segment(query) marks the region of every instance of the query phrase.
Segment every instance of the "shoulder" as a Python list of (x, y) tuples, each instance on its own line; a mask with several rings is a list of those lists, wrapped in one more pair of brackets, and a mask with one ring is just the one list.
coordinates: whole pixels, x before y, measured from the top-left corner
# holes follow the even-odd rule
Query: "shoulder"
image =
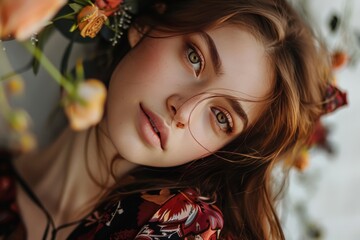
[(223, 226), (223, 216), (220, 210), (213, 204), (207, 202), (205, 198), (201, 197), (195, 189), (188, 189), (180, 190), (167, 199), (144, 226), (138, 235), (140, 240), (143, 235), (148, 238), (152, 236), (157, 237), (158, 234), (170, 236), (176, 234), (179, 238), (183, 238), (193, 236), (202, 237), (198, 239), (216, 239)]

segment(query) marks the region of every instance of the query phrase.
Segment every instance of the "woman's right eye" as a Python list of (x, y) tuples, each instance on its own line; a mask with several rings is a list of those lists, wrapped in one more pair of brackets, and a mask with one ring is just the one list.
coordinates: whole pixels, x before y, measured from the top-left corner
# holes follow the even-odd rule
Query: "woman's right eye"
[(195, 47), (193, 47), (189, 46), (186, 52), (187, 58), (189, 62), (192, 66), (195, 72), (196, 76), (200, 76), (199, 75), (203, 67), (203, 59), (202, 55), (198, 53)]
[(230, 134), (233, 130), (233, 120), (231, 115), (227, 110), (220, 108), (212, 107), (211, 110), (213, 113), (215, 117), (217, 126), (221, 129), (220, 130), (228, 134)]

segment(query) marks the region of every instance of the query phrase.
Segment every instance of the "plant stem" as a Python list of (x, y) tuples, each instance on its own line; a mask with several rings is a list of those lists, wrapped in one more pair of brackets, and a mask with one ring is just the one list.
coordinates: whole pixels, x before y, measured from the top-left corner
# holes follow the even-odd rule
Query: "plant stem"
[(66, 92), (70, 94), (74, 92), (74, 87), (71, 83), (71, 82), (66, 79), (50, 61), (42, 52), (40, 49), (28, 42), (24, 42), (23, 44), (26, 49), (39, 61), (44, 68), (49, 74), (59, 85), (63, 87)]

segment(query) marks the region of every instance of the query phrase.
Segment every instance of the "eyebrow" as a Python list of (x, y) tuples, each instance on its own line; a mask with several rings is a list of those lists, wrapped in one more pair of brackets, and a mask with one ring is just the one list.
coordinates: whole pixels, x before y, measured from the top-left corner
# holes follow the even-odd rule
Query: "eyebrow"
[(242, 119), (244, 127), (243, 126), (243, 130), (244, 128), (245, 130), (248, 124), (248, 117), (246, 113), (241, 105), (241, 104), (237, 99), (233, 98), (226, 98), (226, 99), (231, 106), (234, 110), (237, 115)]
[(199, 31), (200, 36), (204, 39), (207, 47), (210, 54), (211, 62), (212, 60), (212, 65), (214, 69), (215, 74), (219, 76), (220, 75), (221, 75), (223, 71), (222, 64), (221, 60), (216, 47), (215, 43), (211, 37), (205, 32), (201, 31), (200, 33)]

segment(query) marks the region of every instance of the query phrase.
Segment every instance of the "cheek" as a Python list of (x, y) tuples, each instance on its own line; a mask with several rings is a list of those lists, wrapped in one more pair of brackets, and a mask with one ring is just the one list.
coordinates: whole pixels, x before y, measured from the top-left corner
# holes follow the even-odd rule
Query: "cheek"
[(206, 108), (206, 109), (202, 111), (194, 111), (194, 114), (191, 116), (189, 124), (189, 130), (190, 134), (189, 138), (191, 138), (194, 140), (187, 140), (195, 146), (194, 148), (197, 153), (202, 155), (207, 154), (210, 152), (215, 152), (225, 145), (228, 139), (221, 134), (214, 132), (217, 130), (210, 111)]

